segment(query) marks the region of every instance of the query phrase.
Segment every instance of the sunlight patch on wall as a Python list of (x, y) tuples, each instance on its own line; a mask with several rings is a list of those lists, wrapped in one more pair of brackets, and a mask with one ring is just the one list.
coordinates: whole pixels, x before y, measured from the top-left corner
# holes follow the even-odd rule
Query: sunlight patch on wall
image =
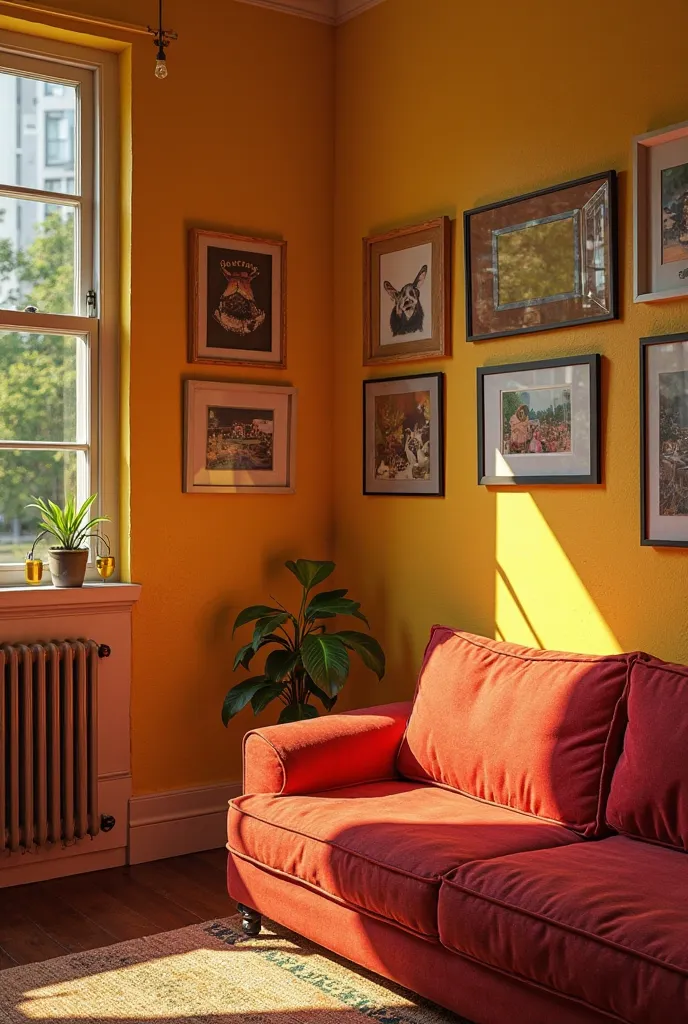
[(497, 638), (537, 648), (550, 648), (583, 653), (619, 653), (622, 648), (580, 579), (575, 569), (530, 494), (498, 492), (496, 496), (497, 511), (496, 521), (495, 621)]

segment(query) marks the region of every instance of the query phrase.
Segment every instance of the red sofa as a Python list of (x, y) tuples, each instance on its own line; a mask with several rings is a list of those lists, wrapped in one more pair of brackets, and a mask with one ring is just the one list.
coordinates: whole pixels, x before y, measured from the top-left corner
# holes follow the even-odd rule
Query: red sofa
[(688, 677), (688, 669), (656, 661), (641, 653), (596, 657), (531, 650), (435, 626), (426, 652), (414, 701), (252, 731), (244, 741), (244, 794), (229, 804), (228, 889), (241, 906), (247, 933), (259, 931), (261, 914), (479, 1024), (569, 1024), (612, 1020), (635, 1024), (686, 1024), (688, 1020)]

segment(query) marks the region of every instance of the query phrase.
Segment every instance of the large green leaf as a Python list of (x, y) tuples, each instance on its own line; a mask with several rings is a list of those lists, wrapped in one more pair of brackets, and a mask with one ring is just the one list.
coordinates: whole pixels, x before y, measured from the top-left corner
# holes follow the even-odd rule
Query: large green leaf
[(335, 563), (331, 561), (319, 561), (304, 559), (299, 559), (295, 562), (290, 560), (284, 564), (296, 577), (302, 585), (308, 590), (328, 577), (335, 570)]
[(339, 637), (347, 648), (358, 653), (365, 665), (377, 675), (379, 679), (383, 678), (385, 671), (385, 655), (379, 643), (371, 636), (361, 632), (344, 630), (331, 635)]
[(260, 714), (267, 706), (271, 702), (278, 697), (285, 688), (285, 684), (277, 683), (268, 683), (256, 692), (251, 699), (251, 704), (255, 715)]
[(349, 658), (347, 650), (343, 642), (337, 636), (325, 634), (320, 635), (310, 634), (303, 641), (301, 652), (304, 666), (315, 683), (320, 686), (331, 696), (336, 695), (343, 686), (349, 671)]
[(233, 633), (242, 625), (260, 618), (278, 613), (280, 609), (264, 605), (248, 606), (240, 612), (234, 624)]
[(360, 619), (368, 624), (366, 617), (360, 611), (360, 603), (344, 597), (336, 591), (316, 595), (305, 609), (305, 618), (312, 621), (321, 618), (329, 618), (335, 615), (350, 615)]
[(306, 681), (309, 692), (310, 692), (320, 700), (327, 711), (331, 711), (335, 705), (338, 698), (336, 695), (331, 697), (322, 689), (309, 677), (307, 677)]
[(241, 711), (248, 703), (256, 692), (270, 682), (265, 675), (248, 678), (236, 685), (228, 692), (224, 700), (222, 711), (222, 719), (225, 726), (228, 724), (229, 720)]
[(253, 648), (252, 641), (240, 647), (235, 656), (233, 666), (233, 670), (236, 671), (240, 665), (244, 668), (248, 669), (253, 656), (256, 653)]
[(280, 724), (308, 719), (312, 719), (319, 716), (317, 709), (311, 704), (293, 703), (285, 706), (280, 715), (278, 720)]
[(272, 681), (279, 682), (290, 676), (300, 659), (300, 653), (288, 650), (275, 650), (268, 655), (265, 665), (265, 673)]
[(275, 629), (281, 625), (289, 618), (288, 613), (284, 612), (279, 612), (276, 614), (258, 619), (255, 626), (252, 640), (252, 644), (255, 651), (259, 649), (265, 636), (272, 633)]

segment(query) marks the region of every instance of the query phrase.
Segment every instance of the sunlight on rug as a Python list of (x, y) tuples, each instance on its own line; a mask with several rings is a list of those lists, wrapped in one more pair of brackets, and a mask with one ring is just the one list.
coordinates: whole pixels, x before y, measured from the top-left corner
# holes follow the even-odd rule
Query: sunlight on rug
[(4, 1024), (26, 1024), (31, 1021), (110, 1022), (129, 1024), (144, 1021), (183, 1024), (360, 1024), (372, 1021), (387, 1024), (461, 1024), (462, 1019), (332, 955), (269, 922), (259, 937), (251, 939), (241, 933), (239, 916), (4, 971), (0, 975), (0, 1021)]

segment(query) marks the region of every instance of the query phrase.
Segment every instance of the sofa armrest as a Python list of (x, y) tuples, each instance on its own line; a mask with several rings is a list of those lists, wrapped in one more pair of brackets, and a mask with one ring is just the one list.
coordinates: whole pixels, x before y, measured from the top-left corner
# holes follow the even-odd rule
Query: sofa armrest
[(397, 777), (396, 757), (411, 710), (411, 702), (403, 702), (254, 730), (245, 735), (243, 756), (244, 774), (243, 793), (269, 793), (285, 795), (320, 791), (372, 781)]

